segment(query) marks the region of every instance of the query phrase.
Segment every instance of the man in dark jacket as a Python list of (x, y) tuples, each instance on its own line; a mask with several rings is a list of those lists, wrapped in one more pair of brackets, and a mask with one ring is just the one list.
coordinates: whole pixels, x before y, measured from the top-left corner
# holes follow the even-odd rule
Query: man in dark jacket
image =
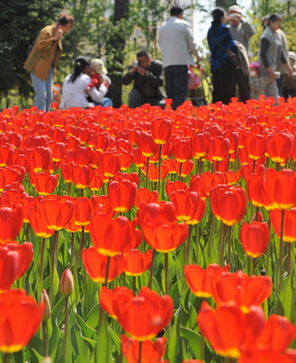
[(160, 87), (163, 85), (162, 71), (163, 67), (162, 63), (158, 60), (151, 60), (147, 51), (145, 50), (140, 50), (137, 54), (137, 61), (134, 61), (130, 67), (128, 73), (123, 76), (123, 84), (127, 85), (134, 81), (134, 85), (133, 88), (129, 94), (128, 105), (131, 108), (135, 108), (147, 103), (151, 104), (153, 106), (159, 106), (163, 107), (165, 104), (164, 100), (165, 96)]

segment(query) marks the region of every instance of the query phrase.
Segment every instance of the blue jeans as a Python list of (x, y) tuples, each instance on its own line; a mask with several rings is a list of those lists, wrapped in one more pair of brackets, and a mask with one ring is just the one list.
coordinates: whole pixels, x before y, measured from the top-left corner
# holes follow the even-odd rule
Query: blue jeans
[(34, 74), (30, 73), (31, 78), (35, 94), (35, 106), (40, 110), (47, 112), (51, 109), (50, 108), (52, 97), (53, 72), (53, 70), (51, 67), (48, 78), (45, 82), (36, 76)]
[(102, 99), (100, 103), (95, 102), (96, 107), (98, 105), (103, 107), (112, 106), (113, 106), (113, 104), (112, 100), (106, 97), (102, 98)]

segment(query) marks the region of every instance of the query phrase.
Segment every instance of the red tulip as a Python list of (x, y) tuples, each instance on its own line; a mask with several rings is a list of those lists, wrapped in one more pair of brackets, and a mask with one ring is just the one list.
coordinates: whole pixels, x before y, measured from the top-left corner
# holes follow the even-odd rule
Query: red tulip
[(194, 164), (192, 160), (189, 160), (185, 162), (181, 163), (176, 160), (175, 160), (174, 164), (174, 168), (177, 174), (180, 175), (180, 168), (181, 170), (181, 177), (187, 177), (192, 171), (194, 167)]
[(176, 191), (171, 194), (170, 199), (173, 204), (174, 204), (176, 217), (179, 220), (187, 222), (188, 220), (192, 219), (193, 216), (197, 208), (198, 200), (198, 196), (196, 192), (192, 192), (187, 190), (182, 189)]
[(211, 188), (215, 188), (217, 185), (222, 184), (226, 184), (226, 178), (224, 173), (218, 171), (213, 174), (210, 172), (208, 171), (202, 174), (200, 181), (201, 179), (201, 184), (205, 193), (209, 196)]
[(59, 175), (51, 175), (47, 173), (34, 173), (32, 185), (34, 185), (35, 188), (38, 194), (41, 195), (45, 196), (50, 194), (54, 191), (57, 186)]
[(0, 145), (0, 167), (11, 165), (12, 159), (14, 152), (15, 151), (13, 146), (9, 144), (3, 144), (5, 145)]
[[(107, 265), (108, 257), (99, 253), (96, 248), (92, 247), (87, 248), (89, 249), (82, 249), (82, 261), (85, 268), (91, 279), (96, 282), (101, 283), (105, 283)], [(123, 256), (120, 252), (117, 255), (109, 258), (110, 259), (107, 280), (108, 283), (120, 275), (123, 271)]]
[(106, 312), (112, 316), (112, 318), (117, 319), (117, 314), (118, 316), (117, 309), (117, 304), (121, 296), (128, 301), (134, 297), (134, 295), (132, 291), (125, 287), (116, 287), (112, 290), (109, 289), (104, 286), (103, 286), (99, 294), (99, 301), (100, 305)]
[(141, 355), (140, 362), (143, 363), (161, 362), (161, 358), (162, 358), (165, 352), (166, 338), (159, 338), (154, 342), (149, 340), (141, 342), (141, 350), (140, 352), (139, 341), (129, 338), (125, 335), (121, 335), (122, 351), (123, 354), (126, 358), (128, 363), (139, 363), (139, 355), (141, 351)]
[(254, 206), (259, 207), (264, 206), (268, 211), (272, 207), (272, 203), (268, 196), (264, 186), (266, 182), (264, 177), (265, 176), (252, 174), (248, 180), (247, 182), (247, 186), (248, 196), (250, 201)]
[(230, 141), (222, 136), (218, 135), (217, 137), (213, 138), (210, 139), (209, 143), (209, 147), (208, 158), (210, 161), (214, 160), (221, 161), (226, 158), (229, 152), (230, 148)]
[(7, 242), (9, 243), (5, 243), (3, 247), (5, 247), (9, 249), (9, 251), (18, 253), (19, 259), (19, 264), (16, 277), (15, 276), (15, 280), (17, 280), (21, 278), (30, 265), (32, 261), (33, 257), (33, 246), (31, 242), (24, 242), (24, 243), (20, 245), (16, 242)]
[(270, 296), (272, 288), (272, 282), (269, 277), (261, 276), (253, 276), (251, 277), (239, 270), (237, 273), (233, 273), (223, 272), (219, 278), (213, 281), (212, 288), (212, 293), (215, 303), (219, 306), (229, 302), (234, 301), (243, 313), (248, 313), (252, 305), (260, 305)]
[(33, 170), (38, 173), (47, 171), (49, 167), (50, 163), (52, 159), (52, 151), (50, 148), (46, 148), (42, 146), (37, 146), (29, 155), (29, 159), (30, 165)]
[(284, 210), (292, 208), (296, 201), (296, 175), (293, 171), (289, 169), (285, 169), (278, 172), (270, 167), (266, 172), (265, 179), (264, 188), (267, 195), (271, 202), (271, 209), (279, 209)]
[(88, 187), (91, 181), (93, 174), (93, 170), (91, 166), (90, 165), (84, 166), (75, 165), (72, 169), (72, 178), (73, 182), (77, 188), (82, 189), (84, 189)]
[(8, 207), (1, 207), (0, 205), (0, 243), (4, 243), (10, 241), (15, 241), (23, 225), (23, 208), (20, 204), (16, 209), (12, 209)]
[(125, 179), (119, 182), (117, 181), (113, 181), (109, 184), (108, 191), (108, 196), (111, 203), (113, 207), (116, 212), (125, 212), (131, 209), (135, 201), (137, 193), (137, 184)]
[(152, 257), (152, 250), (148, 250), (143, 254), (139, 251), (136, 249), (131, 249), (124, 257), (124, 267), (123, 269), (126, 275), (134, 276), (138, 276), (142, 274), (148, 269), (150, 268)]
[(146, 157), (142, 154), (139, 148), (137, 148), (133, 150), (134, 159), (134, 163), (138, 168), (142, 168), (146, 166), (147, 162), (147, 161)]
[(266, 138), (266, 151), (271, 160), (275, 162), (276, 163), (280, 163), (284, 162), (286, 158), (288, 158), (292, 149), (293, 140), (291, 135), (287, 133), (283, 132), (280, 132), (276, 134), (269, 134)]
[(130, 245), (133, 233), (137, 222), (136, 218), (131, 222), (125, 217), (117, 217), (113, 219), (110, 216), (98, 213), (92, 217), (90, 224), (90, 233), (92, 242), (94, 246), (100, 254), (107, 256), (114, 256), (118, 254), (123, 251), (126, 247)]
[(203, 302), (197, 316), (197, 320), (201, 333), (209, 342), (217, 354), (234, 359), (239, 358), (243, 349), (252, 345), (262, 330), (265, 322), (264, 312), (261, 307), (253, 306), (250, 308), (250, 312), (246, 315), (242, 313), (238, 306), (232, 302), (229, 304), (218, 307), (214, 310), (205, 302)]
[(179, 181), (173, 182), (168, 180), (165, 187), (166, 191), (167, 194), (169, 198), (171, 198), (171, 194), (176, 191), (179, 190), (181, 190), (187, 188), (187, 184), (185, 182)]
[(264, 154), (266, 149), (265, 138), (265, 136), (257, 134), (249, 133), (245, 136), (245, 148), (248, 156), (253, 160), (257, 160), (261, 158)]
[(209, 147), (210, 136), (211, 135), (207, 132), (202, 131), (197, 134), (192, 136), (191, 138), (191, 142), (193, 157), (197, 159), (203, 158), (207, 155)]
[(74, 150), (74, 163), (80, 166), (86, 166), (92, 163), (94, 157), (94, 153), (93, 149), (89, 146), (85, 147), (81, 146), (80, 147), (76, 147)]
[[(296, 240), (296, 209), (295, 207), (290, 210), (286, 210), (284, 214), (283, 235), (283, 241), (288, 242), (292, 242)], [(275, 209), (270, 211), (270, 219), (275, 232), (280, 239), (281, 233), (282, 211), (278, 209)]]
[(39, 208), (33, 208), (35, 207), (31, 208), (28, 215), (30, 224), (31, 224), (33, 230), (36, 235), (42, 238), (47, 238), (53, 235), (54, 234), (54, 230), (50, 229), (47, 228), (47, 225), (40, 213)]
[(154, 141), (152, 135), (147, 132), (142, 131), (139, 137), (138, 143), (139, 147), (139, 149), (144, 157), (150, 158), (156, 154), (158, 150), (158, 146)]
[(42, 320), (44, 307), (44, 303), (40, 303), (39, 307), (31, 296), (26, 296), (25, 290), (12, 290), (0, 294), (0, 309), (1, 313), (0, 326), (0, 350), (5, 353), (13, 353), (21, 350), (28, 344), (30, 340), (37, 331)]
[(173, 148), (175, 157), (178, 162), (183, 163), (187, 161), (191, 155), (191, 146), (190, 139), (186, 138), (182, 139), (175, 139), (174, 143), (173, 144)]
[(210, 196), (210, 200), (211, 206), (213, 213), (217, 219), (221, 219), (223, 223), (229, 226), (233, 226), (241, 221), (245, 213), (246, 207), (246, 197), (244, 189), (239, 186), (237, 188), (224, 185), (220, 185), (217, 187), (211, 189)]
[(173, 130), (173, 125), (170, 119), (158, 117), (158, 118), (153, 119), (151, 123), (151, 131), (154, 142), (161, 145), (166, 144), (169, 140), (172, 134)]
[(63, 158), (67, 150), (66, 144), (62, 142), (52, 142), (47, 145), (52, 151), (52, 161), (57, 162), (61, 161)]
[(242, 225), (240, 232), (240, 236), (241, 242), (245, 252), (248, 256), (252, 258), (256, 258), (262, 256), (265, 251), (268, 244), (270, 235), (267, 223), (253, 222), (249, 225), (245, 222)]
[(85, 226), (89, 224), (92, 216), (93, 214), (93, 207), (91, 202), (88, 198), (84, 197), (79, 197), (81, 198), (77, 198), (74, 202), (74, 207), (73, 218), (76, 225)]
[[(162, 329), (168, 325), (173, 315), (173, 302), (170, 296), (166, 295), (160, 297), (158, 294), (146, 287), (142, 287), (142, 288), (137, 296), (127, 300), (120, 297), (117, 304), (118, 320), (124, 331), (130, 335), (133, 338), (141, 342), (142, 341), (149, 340), (155, 337)], [(141, 322), (139, 325), (139, 317)]]
[(106, 152), (102, 154), (102, 159), (101, 157), (100, 165), (102, 169), (103, 174), (109, 178), (114, 176), (121, 168), (121, 163), (122, 163), (120, 155), (116, 153)]
[(134, 204), (138, 210), (142, 202), (143, 204), (158, 202), (158, 200), (159, 196), (157, 191), (155, 190), (154, 189), (151, 193), (150, 190), (145, 188), (141, 188), (137, 190), (137, 193), (136, 198)]
[(68, 224), (72, 216), (74, 210), (74, 206), (72, 201), (64, 197), (60, 197), (57, 195), (53, 196), (47, 196), (46, 198), (39, 206), (40, 215), (44, 221), (47, 228), (56, 231), (60, 230), (65, 227), (66, 224)]
[(205, 270), (197, 265), (192, 265), (184, 266), (184, 274), (187, 282), (191, 291), (197, 296), (201, 298), (208, 298), (212, 296), (211, 280), (216, 276), (220, 276), (223, 271), (228, 271), (229, 265), (226, 266), (222, 269), (219, 265), (215, 264), (210, 264)]

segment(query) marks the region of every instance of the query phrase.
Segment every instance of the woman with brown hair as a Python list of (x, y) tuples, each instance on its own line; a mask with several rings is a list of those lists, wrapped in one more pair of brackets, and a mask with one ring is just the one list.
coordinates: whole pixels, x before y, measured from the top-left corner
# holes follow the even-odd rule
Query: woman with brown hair
[(35, 106), (40, 110), (49, 111), (50, 107), (52, 92), (52, 81), (56, 65), (62, 52), (62, 35), (68, 32), (73, 25), (74, 19), (70, 16), (61, 14), (57, 22), (42, 29), (37, 37), (36, 41), (25, 63), (24, 67), (30, 74), (35, 94)]

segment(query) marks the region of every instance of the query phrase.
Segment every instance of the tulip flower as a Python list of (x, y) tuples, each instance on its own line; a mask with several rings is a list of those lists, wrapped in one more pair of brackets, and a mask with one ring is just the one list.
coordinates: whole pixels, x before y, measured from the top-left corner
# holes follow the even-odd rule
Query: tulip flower
[(173, 125), (170, 119), (166, 118), (159, 117), (154, 119), (151, 123), (151, 132), (153, 139), (155, 143), (161, 145), (166, 144), (169, 140), (172, 134), (173, 130)]
[(269, 134), (266, 138), (266, 151), (271, 160), (275, 162), (276, 163), (280, 163), (284, 162), (286, 158), (290, 156), (290, 153), (292, 149), (293, 142), (293, 138), (290, 134), (282, 132), (280, 132), (276, 134)]
[(77, 198), (74, 202), (74, 210), (73, 215), (74, 221), (76, 225), (85, 226), (89, 224), (92, 216), (93, 214), (93, 207), (91, 202), (88, 198), (84, 197), (79, 197), (81, 198)]
[(119, 182), (117, 181), (113, 181), (109, 184), (108, 191), (108, 196), (111, 203), (115, 211), (123, 213), (131, 209), (135, 201), (137, 193), (137, 184), (125, 179)]
[(251, 306), (249, 314), (245, 315), (234, 302), (218, 307), (214, 310), (205, 302), (203, 301), (197, 317), (197, 322), (202, 335), (207, 339), (212, 347), (219, 355), (230, 358), (235, 359), (239, 358), (243, 349), (252, 346), (262, 330), (264, 326), (265, 320), (264, 313), (261, 307), (255, 306)]
[(214, 160), (221, 161), (227, 157), (230, 149), (230, 141), (222, 136), (217, 135), (219, 136), (210, 139), (209, 143), (209, 147), (208, 158), (210, 161)]
[(137, 190), (137, 193), (136, 198), (134, 204), (138, 210), (142, 202), (143, 204), (158, 202), (159, 195), (157, 191), (153, 189), (152, 193), (149, 189), (145, 188), (141, 188)]
[(210, 196), (210, 200), (211, 206), (213, 213), (217, 219), (222, 219), (223, 223), (229, 226), (232, 226), (240, 222), (243, 217), (245, 213), (246, 207), (246, 197), (244, 189), (239, 186), (237, 188), (224, 185), (219, 186), (211, 189)]
[(33, 230), (36, 235), (42, 238), (47, 238), (53, 235), (54, 234), (54, 230), (50, 229), (47, 228), (47, 226), (46, 222), (41, 215), (39, 210), (36, 206), (36, 208), (32, 208), (30, 209), (28, 217), (29, 217), (29, 221)]
[[(296, 240), (296, 209), (295, 207), (290, 210), (286, 210), (284, 214), (283, 233), (283, 241), (288, 242), (292, 242)], [(275, 209), (270, 211), (270, 219), (274, 230), (277, 236), (280, 238), (281, 234), (282, 212), (282, 211), (278, 209)]]
[(192, 192), (187, 190), (182, 189), (176, 191), (172, 193), (170, 198), (172, 203), (174, 204), (175, 210), (175, 214), (177, 219), (186, 222), (192, 218), (196, 210), (198, 203), (198, 196), (196, 192)]
[(258, 175), (252, 174), (249, 178), (247, 182), (247, 186), (248, 196), (249, 199), (252, 204), (257, 207), (261, 207), (263, 206), (268, 210), (270, 210), (272, 206), (272, 203), (264, 187), (265, 183), (266, 183), (265, 178), (263, 175)]
[[(123, 256), (120, 252), (116, 256), (108, 257), (99, 253), (96, 248), (92, 247), (87, 248), (89, 249), (82, 249), (82, 261), (85, 268), (88, 274), (93, 281), (100, 283), (106, 283), (106, 278), (108, 283), (120, 275), (123, 271)], [(106, 276), (108, 260), (109, 260), (108, 276)]]
[(47, 171), (49, 167), (50, 163), (52, 159), (52, 149), (41, 146), (37, 146), (29, 155), (29, 159), (30, 165), (33, 170), (38, 173)]
[(103, 285), (99, 294), (99, 302), (101, 307), (109, 314), (110, 314), (113, 319), (117, 319), (117, 314), (118, 316), (117, 309), (117, 304), (122, 295), (126, 301), (128, 301), (134, 297), (134, 296), (133, 292), (129, 289), (125, 287), (116, 287), (112, 290), (109, 289), (104, 286)]
[(265, 138), (265, 136), (257, 134), (249, 133), (245, 136), (245, 146), (247, 154), (252, 160), (257, 160), (261, 158), (263, 156), (266, 149)]
[(260, 305), (270, 296), (272, 288), (272, 282), (269, 277), (261, 276), (253, 276), (251, 277), (239, 270), (237, 273), (233, 273), (223, 272), (220, 277), (212, 281), (212, 295), (217, 306), (220, 306), (231, 301), (235, 302), (242, 312), (247, 313), (249, 312), (252, 305)]
[(45, 196), (51, 194), (57, 186), (59, 175), (50, 175), (46, 173), (34, 173), (32, 186), (33, 184), (38, 194), (41, 195)]
[(122, 327), (124, 331), (137, 341), (142, 342), (153, 338), (164, 328), (168, 325), (173, 315), (173, 302), (170, 296), (166, 295), (161, 297), (155, 292), (146, 287), (142, 287), (138, 295), (128, 300), (119, 296), (117, 304), (118, 321)]
[(3, 144), (5, 145), (0, 145), (0, 166), (1, 168), (5, 166), (11, 165), (11, 163), (14, 152), (15, 151), (13, 146), (9, 144)]
[(15, 241), (23, 225), (23, 209), (22, 205), (19, 205), (16, 209), (12, 209), (8, 207), (1, 207), (0, 205), (0, 243), (4, 243), (10, 241)]
[(38, 329), (43, 317), (44, 304), (42, 303), (38, 306), (31, 296), (26, 296), (25, 290), (11, 290), (0, 294), (0, 309), (1, 313), (0, 328), (0, 351), (7, 353), (13, 353), (22, 350), (29, 342)]
[(124, 267), (123, 269), (126, 275), (133, 276), (138, 276), (142, 274), (148, 269), (150, 268), (152, 257), (152, 250), (148, 250), (143, 254), (139, 251), (136, 249), (131, 249), (124, 257)]
[(211, 188), (215, 188), (217, 185), (222, 184), (226, 184), (226, 178), (224, 173), (218, 171), (213, 174), (211, 172), (207, 171), (200, 177), (202, 187), (207, 196), (208, 194), (209, 196)]
[(158, 149), (158, 145), (154, 142), (152, 135), (147, 132), (142, 131), (139, 137), (138, 146), (139, 144), (139, 149), (144, 157), (149, 158), (153, 156), (157, 153)]
[(108, 177), (112, 177), (121, 169), (121, 165), (122, 163), (120, 155), (118, 154), (113, 153), (109, 152), (104, 152), (106, 153), (103, 153), (101, 158), (100, 165), (102, 169), (103, 174)]
[(47, 196), (45, 200), (39, 205), (39, 210), (41, 218), (43, 219), (47, 228), (56, 231), (60, 230), (65, 227), (66, 224), (68, 224), (72, 216), (74, 210), (74, 206), (72, 201), (64, 197), (60, 197), (56, 195), (57, 196)]
[(179, 163), (183, 163), (187, 161), (191, 155), (192, 149), (191, 151), (191, 146), (190, 139), (185, 138), (183, 139), (175, 139), (173, 146), (174, 154), (176, 159)]
[(136, 217), (131, 223), (126, 217), (117, 217), (113, 219), (110, 216), (98, 213), (92, 217), (90, 224), (90, 233), (92, 242), (94, 246), (100, 254), (111, 257), (116, 255), (123, 251), (130, 244), (135, 227), (137, 223)]
[(90, 165), (84, 166), (75, 165), (72, 169), (72, 178), (73, 182), (77, 188), (82, 189), (84, 189), (88, 187), (90, 183), (93, 176), (93, 170), (91, 166)]
[(215, 264), (210, 264), (205, 270), (197, 265), (192, 265), (184, 266), (184, 274), (191, 291), (197, 296), (201, 298), (208, 298), (212, 296), (211, 281), (213, 278), (214, 280), (216, 276), (220, 276), (223, 271), (228, 271), (229, 265), (226, 266), (222, 269), (219, 265)]
[[(121, 338), (122, 347), (122, 351), (127, 360), (128, 363), (136, 363), (140, 362), (142, 363), (161, 362), (161, 359), (164, 355), (165, 351), (165, 347), (167, 339), (165, 338), (159, 338), (154, 342), (149, 340), (140, 342), (132, 338), (128, 338), (126, 335), (122, 335)], [(139, 348), (141, 343), (141, 349)], [(139, 358), (139, 353), (141, 355)]]
[(202, 131), (197, 134), (191, 137), (191, 145), (192, 149), (193, 157), (197, 159), (203, 158), (207, 155), (209, 147), (210, 135), (208, 132), (204, 132)]
[(263, 223), (254, 221), (249, 225), (245, 222), (242, 224), (240, 232), (240, 239), (245, 252), (249, 256), (254, 259), (255, 258), (262, 256), (265, 251), (268, 244), (270, 235), (267, 223)]

